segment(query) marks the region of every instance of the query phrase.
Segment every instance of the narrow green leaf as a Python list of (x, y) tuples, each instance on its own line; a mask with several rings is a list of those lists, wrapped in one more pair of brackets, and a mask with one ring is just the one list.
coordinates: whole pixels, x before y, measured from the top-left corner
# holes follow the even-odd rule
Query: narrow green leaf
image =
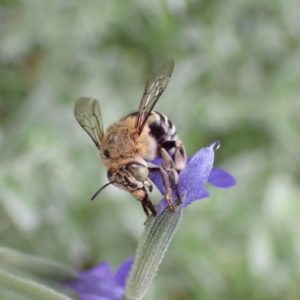
[(0, 287), (9, 291), (17, 294), (27, 298), (31, 300), (72, 300), (70, 298), (42, 285), (30, 280), (25, 279), (21, 277), (14, 275), (0, 268)]
[(43, 278), (48, 280), (52, 280), (56, 282), (60, 282), (73, 281), (79, 278), (78, 277), (75, 272), (71, 269), (63, 265), (54, 262), (29, 255), (23, 253), (9, 248), (0, 246), (0, 264), (18, 269)]

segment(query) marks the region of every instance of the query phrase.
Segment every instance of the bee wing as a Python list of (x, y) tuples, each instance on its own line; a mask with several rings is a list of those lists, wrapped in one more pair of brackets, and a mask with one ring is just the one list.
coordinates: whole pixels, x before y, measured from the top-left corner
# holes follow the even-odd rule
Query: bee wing
[(98, 148), (100, 148), (101, 141), (104, 135), (102, 119), (100, 107), (96, 99), (85, 97), (81, 97), (76, 100), (74, 111), (77, 120), (82, 127), (89, 135), (95, 143)]
[(141, 100), (137, 114), (136, 128), (140, 134), (147, 120), (150, 115), (152, 110), (168, 84), (174, 67), (174, 60), (170, 60), (163, 65), (146, 81), (145, 90)]

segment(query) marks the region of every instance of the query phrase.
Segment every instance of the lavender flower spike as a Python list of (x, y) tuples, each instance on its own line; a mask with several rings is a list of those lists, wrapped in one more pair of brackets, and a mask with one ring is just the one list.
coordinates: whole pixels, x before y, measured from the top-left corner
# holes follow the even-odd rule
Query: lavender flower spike
[[(128, 279), (126, 287), (126, 298), (132, 300), (139, 300), (143, 299), (155, 275), (172, 238), (178, 227), (181, 220), (184, 207), (205, 195), (205, 185), (211, 173), (214, 160), (214, 150), (219, 146), (219, 142), (215, 142), (208, 147), (203, 148), (191, 159), (179, 176), (178, 188), (178, 192), (181, 197), (182, 202), (177, 199), (174, 203), (176, 208), (175, 212), (171, 211), (168, 203), (165, 198), (158, 204), (158, 216), (154, 217), (152, 216), (147, 220), (144, 231), (138, 246), (133, 267)], [(159, 189), (163, 191), (162, 180), (159, 173), (151, 174), (151, 180), (157, 185)]]

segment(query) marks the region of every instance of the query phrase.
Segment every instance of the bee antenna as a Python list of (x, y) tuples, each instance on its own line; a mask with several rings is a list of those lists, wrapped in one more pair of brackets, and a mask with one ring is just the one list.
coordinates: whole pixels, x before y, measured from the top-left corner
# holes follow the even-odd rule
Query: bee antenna
[(109, 182), (100, 188), (94, 195), (91, 199), (93, 201), (102, 191), (104, 189), (109, 185), (114, 183), (114, 181), (110, 182)]

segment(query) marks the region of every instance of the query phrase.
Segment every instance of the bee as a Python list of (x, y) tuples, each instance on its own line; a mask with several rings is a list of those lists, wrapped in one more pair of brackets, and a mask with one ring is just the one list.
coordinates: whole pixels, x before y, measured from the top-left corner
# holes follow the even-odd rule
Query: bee
[[(165, 115), (152, 111), (155, 105), (164, 91), (168, 84), (174, 68), (174, 61), (170, 60), (159, 68), (146, 82), (145, 89), (137, 111), (128, 115), (124, 118), (110, 126), (104, 134), (100, 107), (96, 99), (86, 97), (82, 97), (77, 100), (75, 104), (75, 116), (78, 122), (93, 140), (100, 153), (103, 162), (107, 170), (107, 175), (109, 182), (99, 189), (92, 198), (92, 200), (106, 187), (111, 184), (131, 193), (137, 200), (141, 201), (143, 209), (148, 217), (152, 213), (155, 217), (157, 213), (147, 193), (146, 188), (151, 192), (153, 187), (148, 178), (150, 170), (157, 170), (161, 173), (166, 191), (165, 196), (169, 204), (170, 208), (174, 210), (174, 206), (171, 197), (171, 190), (174, 189), (178, 195), (177, 190), (178, 174), (184, 167), (186, 163), (186, 153), (182, 142), (177, 137), (175, 126)], [(158, 157), (162, 158), (162, 166), (154, 165), (151, 161)]]

